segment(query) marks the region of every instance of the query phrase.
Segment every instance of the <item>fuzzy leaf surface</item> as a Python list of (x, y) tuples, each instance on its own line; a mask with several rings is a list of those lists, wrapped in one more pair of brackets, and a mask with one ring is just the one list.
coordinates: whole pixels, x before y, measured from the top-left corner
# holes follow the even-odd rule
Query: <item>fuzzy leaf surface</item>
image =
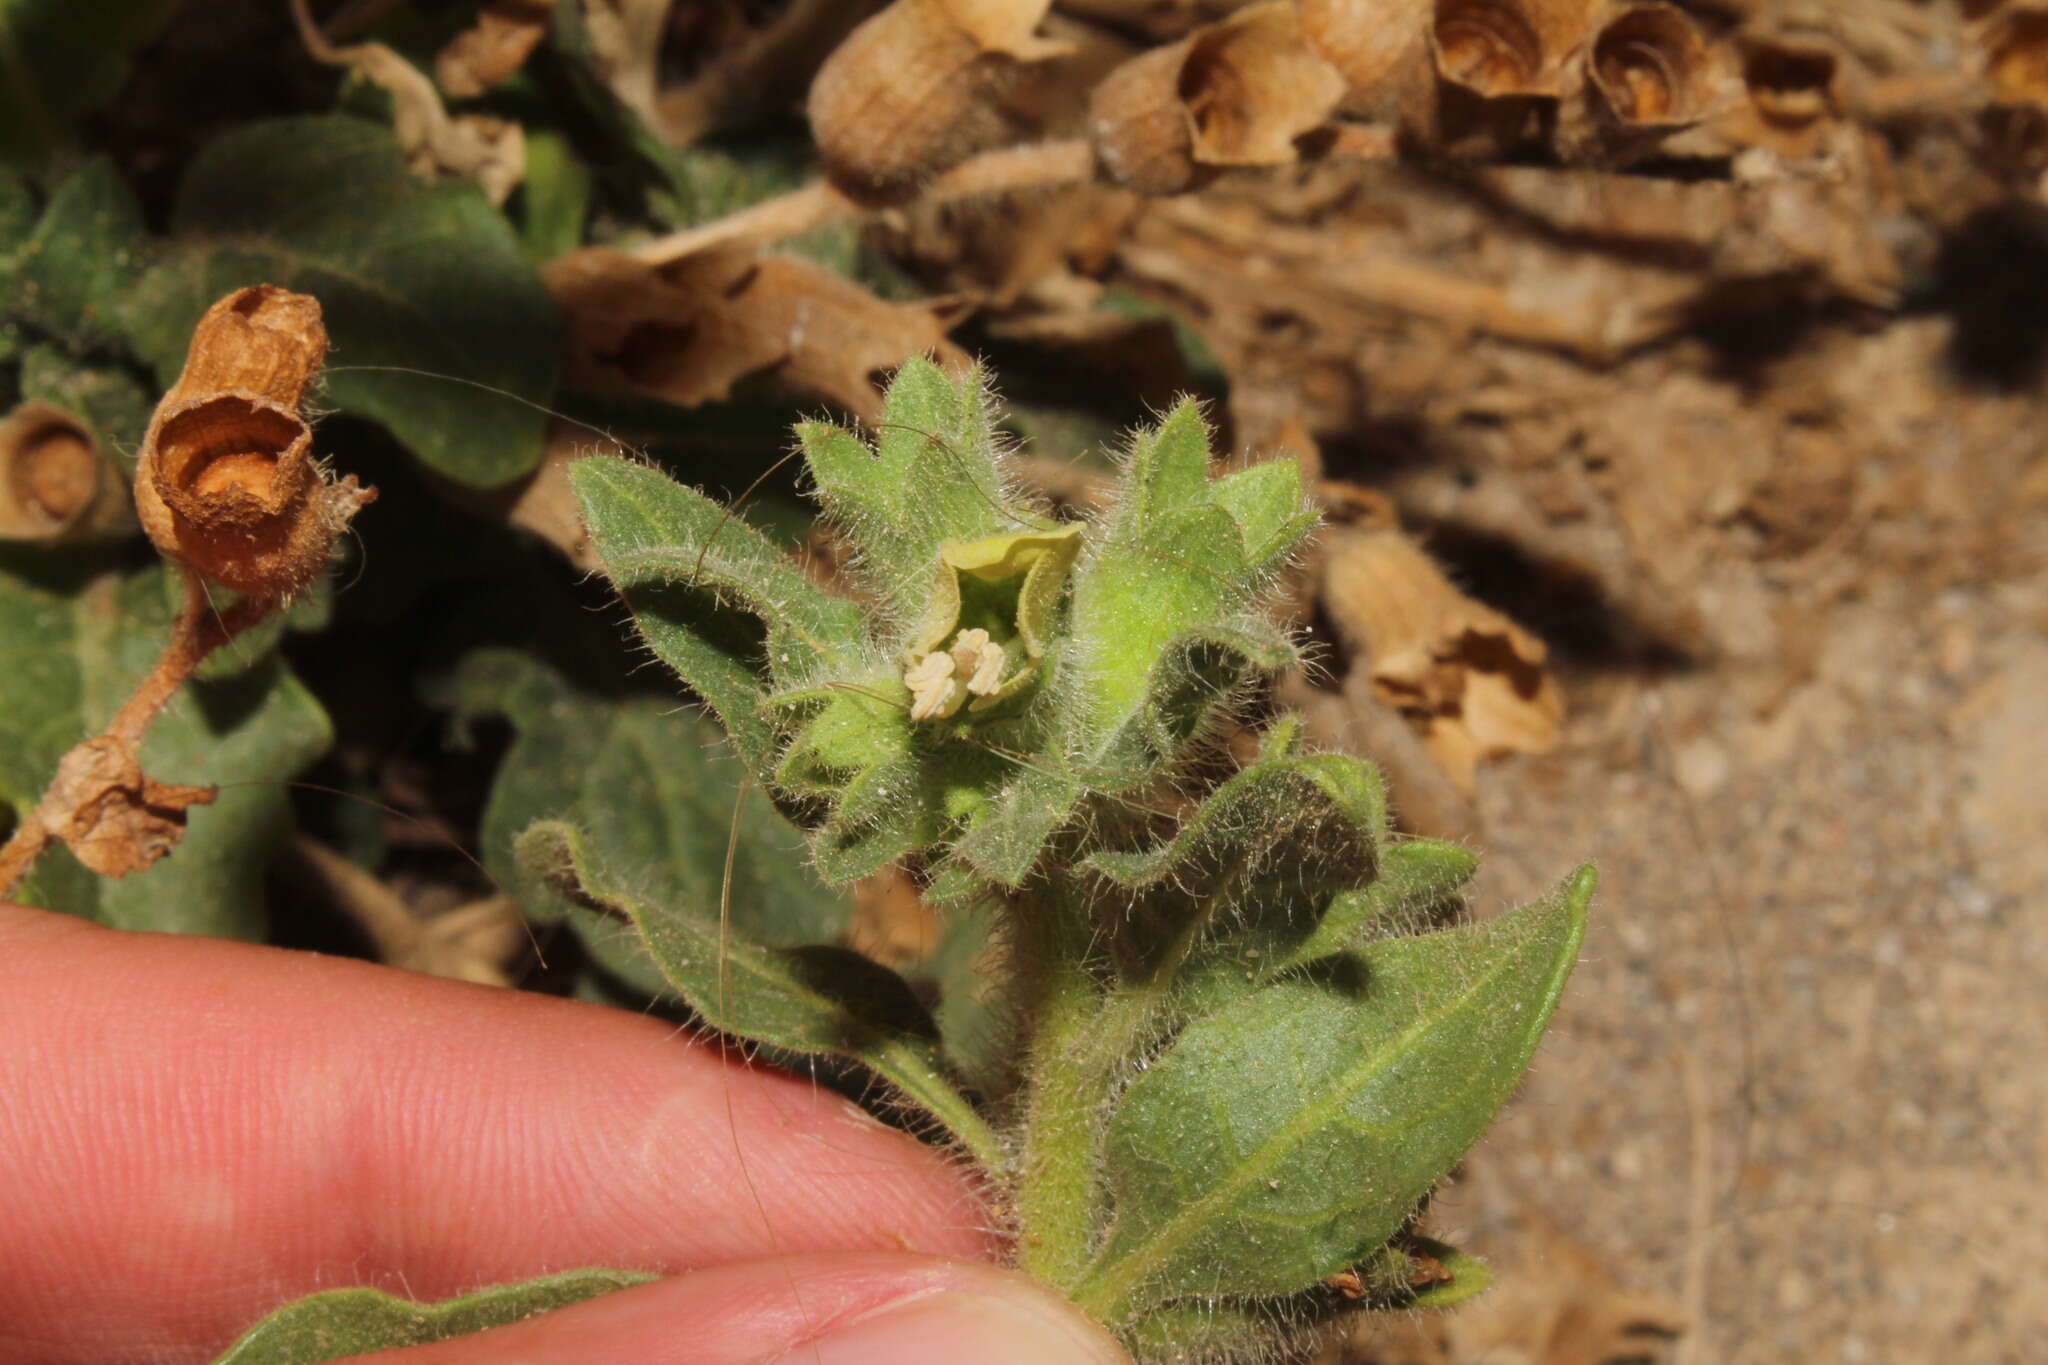
[(1524, 1070), (1576, 958), (1594, 878), (1584, 867), (1553, 897), (1488, 924), (1384, 942), (1324, 963), (1328, 970), (1279, 981), (1192, 1025), (1130, 1086), (1108, 1124), (1105, 1171), (1118, 1210), (1109, 1238), (1073, 1292), (1082, 1306), (1115, 1323), (1150, 1305), (1181, 1297), (1283, 1295), (1360, 1261), (1395, 1232), (1416, 1203), (1483, 1131)]
[(797, 430), (820, 501), (856, 549), (859, 571), (878, 597), (892, 629), (901, 632), (918, 622), (939, 566), (940, 543), (1046, 528), (1023, 512), (1010, 510), (997, 457), (995, 433), (979, 373), (956, 383), (928, 359), (907, 359), (887, 390), (883, 424), (873, 447), (842, 430), (816, 423), (803, 423)]
[(847, 897), (824, 886), (808, 868), (803, 834), (786, 821), (725, 747), (715, 727), (657, 695), (611, 695), (575, 685), (525, 652), (494, 648), (474, 651), (435, 689), (462, 721), (493, 714), (509, 719), (516, 732), (493, 781), (480, 832), (485, 865), (529, 916), (552, 920), (567, 911), (600, 963), (648, 997), (668, 994), (669, 984), (628, 925), (576, 907), (515, 856), (518, 835), (537, 820), (564, 819), (585, 830), (596, 855), (608, 866), (632, 869), (637, 889), (655, 902), (717, 906), (720, 900), (733, 826), (731, 915), (737, 932), (776, 948), (837, 940), (845, 934), (852, 910)]
[[(140, 206), (110, 158), (97, 156), (57, 186), (34, 229), (15, 255), (11, 295), (4, 308), (14, 319), (75, 353), (103, 348), (118, 339), (117, 308), (139, 272), (147, 233)], [(4, 45), (4, 24), (0, 24), (0, 45)]]
[(1273, 962), (1272, 972), (1287, 969), (1332, 953), (1359, 946), (1373, 936), (1416, 928), (1415, 920), (1430, 918), (1435, 908), (1452, 899), (1477, 870), (1477, 856), (1461, 845), (1436, 839), (1416, 838), (1387, 844), (1381, 851), (1378, 874), (1372, 884), (1337, 894), (1311, 934)]
[[(261, 938), (264, 858), (290, 825), (289, 801), (282, 785), (325, 751), (333, 738), (326, 714), (277, 657), (244, 640), (222, 652), (229, 671), (183, 687), (153, 724), (141, 754), (145, 772), (163, 781), (223, 785), (215, 804), (193, 808), (186, 834), (172, 854), (145, 871), (114, 881), (91, 876), (62, 847), (47, 850), (24, 889), (22, 900), (118, 927), (245, 938)], [(0, 549), (0, 634), (7, 666), (0, 669), (0, 796), (20, 815), (35, 805), (65, 751), (103, 726), (154, 664), (175, 610), (169, 572), (159, 567), (122, 577), (105, 555)]]
[(214, 1365), (311, 1365), (377, 1351), (428, 1344), (508, 1325), (657, 1278), (649, 1273), (586, 1268), (490, 1288), (436, 1303), (422, 1304), (370, 1288), (349, 1288), (313, 1294), (280, 1308), (246, 1332)]
[(1299, 469), (1289, 461), (1271, 461), (1213, 481), (1208, 476), (1208, 431), (1195, 404), (1188, 401), (1136, 439), (1124, 463), (1115, 507), (1075, 576), (1068, 655), (1085, 705), (1078, 708), (1081, 732), (1068, 731), (1065, 748), (1090, 755), (1098, 770), (1090, 783), (1112, 790), (1144, 780), (1198, 732), (1217, 702), (1253, 671), (1281, 667), (1293, 653), (1287, 639), (1258, 608), (1273, 573), (1314, 522), (1300, 490)]
[(625, 886), (595, 857), (587, 835), (569, 824), (548, 822), (533, 826), (519, 839), (519, 857), (533, 867), (547, 870), (575, 894), (629, 919), (639, 930), (653, 958), (678, 992), (712, 1028), (791, 1052), (847, 1056), (867, 1066), (984, 1160), (997, 1159), (996, 1141), (954, 1081), (942, 1059), (937, 1027), (901, 976), (849, 950), (825, 945), (775, 950), (720, 925), (716, 906), (675, 902), (654, 905)]
[(766, 770), (775, 742), (762, 706), (767, 686), (796, 683), (851, 655), (862, 635), (859, 608), (815, 589), (781, 550), (755, 529), (713, 501), (656, 471), (616, 457), (580, 460), (570, 472), (586, 525), (608, 574), (632, 607), (652, 650), (711, 706), (757, 773)]
[(411, 173), (389, 128), (347, 115), (276, 118), (238, 127), (205, 145), (186, 174), (172, 212), (172, 249), (144, 278), (125, 309), (128, 336), (167, 385), (183, 365), (193, 323), (214, 300), (243, 285), (268, 282), (317, 296), (333, 346), (325, 393), (340, 410), (379, 422), (435, 472), (471, 487), (493, 488), (532, 470), (544, 448), (548, 404), (554, 395), (561, 342), (559, 317), (508, 223), (469, 181), (429, 183)]

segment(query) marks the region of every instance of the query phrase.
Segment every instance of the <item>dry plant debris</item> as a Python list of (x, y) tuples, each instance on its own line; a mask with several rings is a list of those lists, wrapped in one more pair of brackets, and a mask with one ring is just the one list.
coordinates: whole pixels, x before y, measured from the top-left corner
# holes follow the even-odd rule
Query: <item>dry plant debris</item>
[(881, 401), (872, 377), (914, 355), (936, 352), (957, 367), (965, 358), (945, 337), (957, 309), (945, 301), (890, 304), (823, 266), (792, 256), (757, 256), (741, 251), (700, 252), (660, 267), (619, 252), (590, 247), (550, 262), (546, 281), (569, 321), (569, 377), (593, 389), (639, 392), (685, 407), (725, 397), (742, 378), (770, 372), (795, 387), (827, 397), (863, 418), (878, 415)]
[[(324, 571), (334, 539), (375, 492), (347, 478), (335, 484), (310, 453), (311, 433), (299, 409), (324, 360), (327, 343), (317, 300), (270, 286), (253, 286), (217, 301), (195, 327), (184, 371), (156, 409), (138, 462), (134, 494), (143, 528), (164, 556), (184, 569), (184, 603), (156, 666), (100, 732), (66, 753), (48, 789), (0, 850), (0, 895), (11, 894), (52, 838), (61, 840), (89, 870), (115, 879), (147, 868), (170, 852), (183, 835), (189, 807), (214, 801), (215, 788), (162, 782), (143, 773), (139, 751), (151, 721), (208, 654), (267, 617)], [(212, 602), (209, 582), (243, 594), (225, 607)]]
[(1457, 785), (1470, 791), (1479, 760), (1518, 752), (1543, 753), (1555, 745), (1564, 714), (1563, 694), (1544, 668), (1546, 647), (1500, 613), (1458, 592), (1420, 547), (1398, 530), (1364, 531), (1327, 532), (1322, 552), (1320, 599), (1353, 656), (1353, 667), (1366, 669), (1379, 699), (1411, 719), (1419, 727), (1431, 752)]
[[(525, 137), (522, 125), (490, 114), (449, 114), (432, 79), (387, 45), (373, 41), (338, 47), (327, 40), (312, 19), (305, 0), (292, 0), (293, 14), (307, 52), (325, 64), (350, 68), (388, 93), (393, 103), (393, 126), (412, 172), (423, 177), (459, 176), (476, 181), (493, 204), (502, 204), (525, 174)], [(483, 79), (482, 72), (472, 75), (465, 66), (457, 66), (459, 88)], [(467, 60), (496, 60), (496, 54), (476, 53)]]
[(122, 535), (135, 526), (133, 506), (120, 470), (104, 450), (91, 426), (73, 413), (46, 402), (31, 399), (0, 418), (0, 540), (43, 542), (77, 541)]
[(547, 34), (552, 7), (543, 0), (490, 0), (480, 8), (472, 25), (454, 37), (436, 55), (433, 79), (445, 95), (451, 98), (471, 98), (482, 94), (520, 69)]

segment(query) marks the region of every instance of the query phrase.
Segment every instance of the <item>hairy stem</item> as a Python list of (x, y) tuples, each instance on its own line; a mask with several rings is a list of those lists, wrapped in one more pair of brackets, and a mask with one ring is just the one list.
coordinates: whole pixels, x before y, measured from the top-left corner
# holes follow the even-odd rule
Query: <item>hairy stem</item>
[(1021, 1269), (1056, 1288), (1072, 1285), (1092, 1253), (1101, 1196), (1096, 1173), (1096, 1120), (1109, 1076), (1102, 1074), (1098, 1051), (1089, 1045), (1101, 1015), (1101, 990), (1089, 963), (1094, 937), (1087, 904), (1072, 888), (1059, 887), (1033, 898), (1028, 912), (1037, 918), (1030, 928), (1037, 945), (1038, 994), (1031, 1030), (1032, 1047), (1015, 1200)]

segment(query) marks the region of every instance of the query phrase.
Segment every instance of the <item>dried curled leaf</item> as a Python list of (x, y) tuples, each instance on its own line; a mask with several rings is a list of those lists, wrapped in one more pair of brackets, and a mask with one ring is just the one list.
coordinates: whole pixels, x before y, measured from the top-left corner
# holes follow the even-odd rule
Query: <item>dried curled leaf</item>
[(473, 24), (450, 40), (435, 57), (435, 81), (448, 96), (459, 99), (477, 97), (518, 70), (547, 34), (553, 6), (544, 0), (490, 0), (480, 9)]
[(289, 598), (323, 572), (333, 540), (376, 490), (359, 487), (352, 476), (332, 484), (312, 454), (310, 429), (298, 411), (324, 360), (327, 339), (317, 299), (261, 284), (236, 291), (213, 305), (196, 326), (184, 371), (158, 407), (145, 438), (136, 475), (136, 503), (144, 528), (163, 554), (238, 592), (265, 599)]
[(742, 378), (766, 373), (837, 402), (862, 417), (879, 416), (880, 400), (869, 376), (910, 356), (935, 351), (950, 362), (965, 362), (945, 338), (956, 312), (947, 302), (888, 303), (831, 270), (799, 258), (726, 251), (700, 253), (660, 267), (614, 251), (594, 247), (560, 257), (546, 268), (547, 284), (569, 321), (568, 381), (594, 389), (634, 392), (686, 407), (721, 398)]
[(131, 532), (135, 523), (124, 476), (102, 450), (90, 426), (65, 409), (38, 400), (21, 404), (0, 421), (0, 540), (73, 541)]
[(1001, 139), (1007, 127), (994, 99), (1020, 65), (1067, 54), (1069, 45), (1035, 35), (1051, 0), (898, 0), (857, 27), (823, 64), (812, 85), (807, 106), (814, 135), (833, 178), (850, 193), (885, 199), (908, 195), (925, 179)]
[(1179, 42), (1132, 59), (1106, 78), (1092, 99), (1090, 124), (1099, 160), (1119, 183), (1145, 193), (1171, 194), (1195, 187), (1221, 167), (1289, 164), (1299, 159), (1299, 139), (1326, 124), (1345, 94), (1345, 79), (1304, 37), (1292, 0), (1267, 0), (1200, 30)]
[(1498, 612), (1461, 594), (1418, 546), (1399, 531), (1333, 532), (1327, 539), (1321, 598), (1339, 633), (1369, 671), (1375, 696), (1402, 712), (1421, 729), (1432, 754), (1452, 778), (1469, 792), (1479, 760), (1514, 752), (1544, 752), (1554, 744), (1563, 716), (1563, 695), (1544, 669), (1545, 645)]
[(393, 130), (413, 173), (429, 179), (444, 175), (473, 179), (493, 204), (502, 204), (523, 176), (525, 165), (524, 131), (518, 123), (482, 114), (449, 115), (430, 78), (383, 43), (368, 42), (339, 47), (330, 44), (312, 21), (304, 0), (294, 0), (293, 10), (303, 44), (316, 61), (350, 68), (385, 91), (391, 97)]
[(213, 803), (218, 793), (216, 787), (163, 783), (143, 774), (134, 742), (122, 736), (102, 735), (82, 743), (67, 753), (39, 809), (56, 814), (45, 818), (51, 834), (63, 841), (83, 865), (101, 876), (118, 878), (147, 868), (171, 851), (184, 834), (189, 806)]

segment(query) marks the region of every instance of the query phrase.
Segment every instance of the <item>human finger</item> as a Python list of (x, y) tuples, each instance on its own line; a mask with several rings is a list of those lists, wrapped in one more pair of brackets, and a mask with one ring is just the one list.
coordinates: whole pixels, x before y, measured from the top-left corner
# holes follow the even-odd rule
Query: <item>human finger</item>
[(44, 912), (0, 907), (0, 1255), (0, 1357), (13, 1361), (205, 1358), (271, 1306), (319, 1288), (368, 1283), (427, 1300), (586, 1263), (672, 1272), (817, 1249), (891, 1248), (968, 1258), (988, 1252), (982, 1212), (963, 1177), (937, 1153), (811, 1083), (739, 1062), (650, 1018), (573, 1002), (443, 981), (364, 963), (219, 941), (114, 931)]
[(358, 1365), (582, 1365), (594, 1361), (631, 1361), (638, 1365), (923, 1365), (1116, 1365), (1128, 1359), (1099, 1327), (1043, 1287), (991, 1266), (894, 1253), (857, 1252), (778, 1258), (702, 1270), (609, 1295), (495, 1330), (422, 1347), (357, 1357)]

